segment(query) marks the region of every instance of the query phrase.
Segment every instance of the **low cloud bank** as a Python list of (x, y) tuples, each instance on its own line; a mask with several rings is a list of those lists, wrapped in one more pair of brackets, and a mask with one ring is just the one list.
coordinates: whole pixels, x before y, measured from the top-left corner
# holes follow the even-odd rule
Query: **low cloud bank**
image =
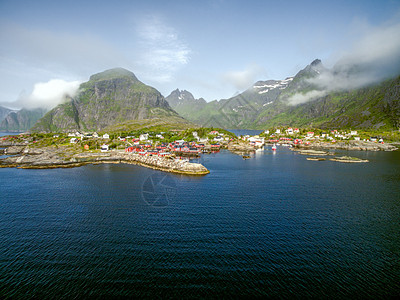
[(0, 105), (10, 107), (15, 109), (24, 108), (29, 109), (40, 108), (51, 109), (66, 100), (66, 96), (74, 97), (78, 91), (81, 81), (70, 81), (70, 82), (59, 79), (53, 79), (47, 82), (40, 82), (35, 84), (33, 88), (32, 93), (28, 94), (21, 94), (16, 101), (13, 102), (0, 104)]

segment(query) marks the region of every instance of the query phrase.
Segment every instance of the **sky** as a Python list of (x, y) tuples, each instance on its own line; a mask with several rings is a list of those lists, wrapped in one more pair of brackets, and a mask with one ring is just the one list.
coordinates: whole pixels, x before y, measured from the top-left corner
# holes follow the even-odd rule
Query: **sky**
[[(188, 90), (197, 98), (202, 97), (208, 101), (230, 97), (248, 88), (257, 80), (282, 79), (294, 75), (318, 57), (329, 68), (348, 61), (361, 60), (371, 66), (384, 65), (384, 70), (400, 68), (400, 0), (294, 1), (227, 1), (223, 0), (183, 1), (82, 1), (42, 1), (0, 0), (0, 105), (14, 108), (43, 106), (49, 108), (56, 105), (66, 92), (73, 96), (81, 82), (87, 81), (91, 75), (115, 67), (123, 67), (133, 72), (141, 81), (158, 89), (166, 97), (175, 89)], [(327, 76), (321, 85), (335, 79)]]

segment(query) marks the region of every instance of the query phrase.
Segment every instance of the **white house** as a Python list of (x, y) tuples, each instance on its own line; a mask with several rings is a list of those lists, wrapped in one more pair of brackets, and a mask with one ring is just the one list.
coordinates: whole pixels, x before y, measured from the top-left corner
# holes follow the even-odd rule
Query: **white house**
[(312, 137), (314, 136), (314, 132), (307, 132), (307, 137), (311, 138)]
[(165, 138), (160, 134), (156, 134), (156, 138), (163, 139)]
[(148, 140), (149, 134), (141, 134), (139, 138), (141, 142), (142, 141)]
[(195, 130), (192, 134), (194, 138), (197, 138), (198, 136), (198, 134)]
[(101, 152), (105, 152), (109, 151), (109, 145), (103, 144), (101, 147)]
[(252, 137), (251, 137), (247, 140), (251, 143), (254, 143), (255, 146), (260, 147), (264, 145), (265, 143), (265, 139), (263, 138), (258, 137), (254, 136)]
[(94, 132), (93, 134), (93, 138), (98, 138), (99, 136), (97, 132)]
[(276, 129), (276, 132), (274, 133), (279, 134), (281, 133), (280, 129)]
[(269, 134), (271, 132), (269, 130), (265, 130), (264, 132), (265, 134)]
[(353, 135), (351, 136), (356, 135), (357, 135), (357, 131), (353, 131), (353, 129), (350, 133), (350, 135)]
[(291, 135), (294, 133), (293, 130), (293, 128), (289, 128), (286, 130), (286, 134)]
[(74, 144), (78, 142), (78, 139), (76, 138), (71, 138), (70, 141), (71, 144)]
[(106, 134), (103, 134), (102, 138), (105, 139), (109, 139), (110, 138), (109, 134), (105, 133)]

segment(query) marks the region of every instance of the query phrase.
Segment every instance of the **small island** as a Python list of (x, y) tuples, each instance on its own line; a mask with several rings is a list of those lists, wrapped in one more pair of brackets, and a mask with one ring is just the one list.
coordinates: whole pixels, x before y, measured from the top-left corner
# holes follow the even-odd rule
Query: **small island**
[(365, 160), (354, 157), (346, 156), (342, 156), (340, 157), (336, 157), (329, 159), (332, 161), (347, 163), (361, 163), (370, 162), (367, 160)]

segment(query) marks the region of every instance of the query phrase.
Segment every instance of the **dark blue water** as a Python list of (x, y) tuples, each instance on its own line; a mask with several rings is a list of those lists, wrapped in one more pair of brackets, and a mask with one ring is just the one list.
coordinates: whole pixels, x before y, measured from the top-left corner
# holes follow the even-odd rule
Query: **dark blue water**
[(172, 175), (132, 165), (94, 165), (71, 169), (39, 170), (0, 169), (0, 295), (18, 298), (31, 297), (41, 298), (124, 297), (218, 297), (263, 296), (289, 298), (297, 297), (374, 298), (400, 295), (400, 152), (351, 152), (353, 156), (370, 159), (368, 164), (348, 164), (306, 161), (305, 157), (280, 147), (275, 155), (270, 151), (260, 152), (248, 161), (227, 151), (204, 156), (201, 161), (212, 172), (203, 178)]

